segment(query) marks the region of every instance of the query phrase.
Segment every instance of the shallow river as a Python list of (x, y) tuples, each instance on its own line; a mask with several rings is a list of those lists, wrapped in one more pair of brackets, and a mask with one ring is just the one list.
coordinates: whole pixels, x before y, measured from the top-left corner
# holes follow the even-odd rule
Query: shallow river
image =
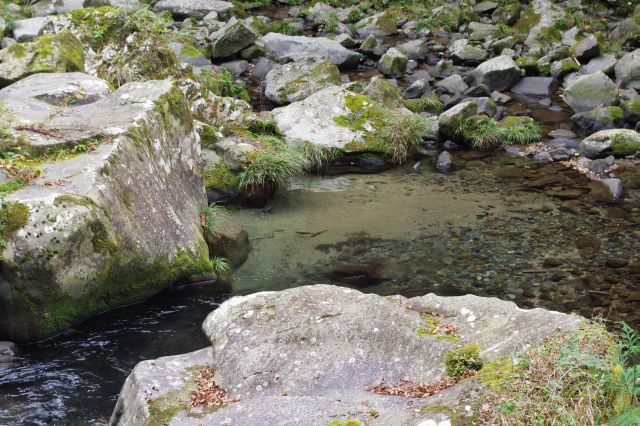
[(307, 178), (278, 193), (266, 209), (233, 211), (229, 220), (241, 225), (250, 233), (252, 250), (249, 260), (234, 274), (231, 289), (206, 288), (184, 293), (163, 294), (148, 302), (116, 310), (89, 321), (85, 326), (41, 343), (20, 347), (20, 357), (11, 364), (0, 364), (0, 425), (31, 424), (87, 424), (107, 421), (125, 377), (139, 360), (196, 350), (208, 344), (199, 328), (206, 315), (231, 294), (280, 289), (317, 282), (341, 284), (380, 294), (401, 293), (411, 297), (432, 291), (446, 295), (470, 293), (499, 296), (525, 307), (542, 306), (569, 312), (623, 318), (637, 326), (640, 320), (637, 307), (640, 293), (640, 207), (638, 170), (618, 172), (627, 177), (627, 202), (608, 203), (599, 187), (560, 165), (541, 166), (504, 156), (457, 153), (455, 172), (438, 174), (428, 159), (376, 175), (349, 175)]

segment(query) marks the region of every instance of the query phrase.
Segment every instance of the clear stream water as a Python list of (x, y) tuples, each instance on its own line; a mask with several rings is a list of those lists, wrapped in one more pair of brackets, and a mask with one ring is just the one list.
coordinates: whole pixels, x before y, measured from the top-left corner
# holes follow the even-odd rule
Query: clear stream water
[[(90, 424), (108, 419), (121, 386), (134, 365), (141, 360), (191, 351), (208, 345), (199, 328), (206, 315), (231, 295), (286, 288), (313, 283), (335, 283), (381, 294), (421, 295), (432, 291), (448, 295), (469, 293), (498, 296), (526, 307), (541, 306), (588, 315), (598, 313), (639, 323), (638, 302), (628, 300), (640, 291), (639, 237), (640, 233), (640, 179), (627, 179), (628, 201), (615, 203), (607, 202), (598, 186), (559, 165), (542, 166), (499, 155), (456, 153), (457, 170), (446, 175), (436, 172), (429, 159), (375, 175), (347, 175), (306, 178), (277, 193), (267, 209), (235, 210), (229, 220), (244, 227), (250, 233), (252, 252), (246, 263), (234, 273), (231, 288), (203, 288), (183, 293), (162, 294), (147, 302), (118, 309), (89, 320), (84, 326), (40, 343), (21, 347), (18, 360), (0, 365), (0, 425), (67, 425)], [(627, 265), (615, 269), (606, 265), (608, 258)], [(634, 168), (620, 174), (638, 173)]]

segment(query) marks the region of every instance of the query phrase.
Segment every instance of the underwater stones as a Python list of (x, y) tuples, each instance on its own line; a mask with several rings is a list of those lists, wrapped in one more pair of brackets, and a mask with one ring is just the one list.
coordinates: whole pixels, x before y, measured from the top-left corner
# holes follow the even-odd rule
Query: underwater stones
[(154, 5), (154, 10), (159, 12), (164, 11), (168, 11), (178, 18), (183, 18), (192, 17), (199, 20), (204, 18), (208, 13), (215, 12), (223, 19), (229, 17), (234, 6), (231, 2), (216, 0), (162, 0)]
[(378, 63), (378, 69), (384, 74), (391, 77), (399, 77), (405, 70), (407, 66), (408, 57), (399, 50), (395, 48), (390, 48), (381, 58)]
[(444, 172), (449, 171), (453, 166), (453, 159), (452, 155), (448, 152), (446, 151), (442, 151), (438, 156), (436, 162), (436, 167), (439, 171)]
[(285, 104), (302, 100), (314, 93), (327, 87), (340, 85), (341, 81), (339, 70), (335, 64), (328, 60), (321, 61), (307, 60), (308, 61), (296, 62), (277, 66), (267, 73), (265, 80), (265, 96), (274, 103), (281, 104)]
[(248, 257), (250, 252), (250, 242), (248, 233), (244, 230), (238, 227), (232, 226), (226, 226), (219, 231), (217, 239), (212, 247), (210, 247), (210, 254), (213, 256), (220, 256), (228, 260), (231, 266), (235, 269), (242, 265)]
[(523, 77), (516, 85), (511, 88), (511, 92), (517, 94), (538, 97), (548, 97), (552, 96), (556, 89), (557, 85), (557, 81), (551, 77)]
[(615, 74), (617, 83), (623, 88), (627, 88), (640, 89), (640, 48), (626, 54), (619, 60), (615, 66)]
[(603, 157), (610, 154), (613, 154), (618, 157), (622, 157), (633, 154), (640, 151), (640, 133), (633, 130), (625, 129), (611, 129), (600, 131), (591, 135), (583, 140), (580, 145), (580, 150), (586, 157), (593, 158)]
[[(524, 311), (511, 302), (474, 296), (440, 297), (432, 294), (408, 299), (401, 296), (383, 297), (350, 289), (326, 285), (313, 285), (277, 292), (264, 292), (227, 300), (208, 316), (202, 328), (212, 344), (212, 348), (189, 354), (140, 363), (124, 385), (111, 421), (113, 425), (121, 426), (154, 422), (160, 418), (150, 399), (163, 402), (162, 394), (176, 390), (178, 395), (189, 394), (187, 385), (204, 360), (213, 366), (217, 383), (238, 401), (211, 411), (203, 410), (196, 421), (205, 424), (280, 424), (285, 417), (293, 424), (325, 425), (346, 415), (365, 424), (373, 411), (382, 424), (436, 424), (442, 414), (428, 408), (446, 405), (454, 412), (464, 413), (461, 420), (475, 415), (486, 394), (480, 381), (466, 380), (440, 393), (434, 400), (426, 398), (407, 405), (407, 399), (368, 392), (365, 388), (383, 379), (390, 384), (406, 379), (418, 383), (435, 383), (444, 375), (446, 352), (474, 343), (480, 346), (480, 355), (485, 363), (515, 355), (530, 345), (535, 345), (555, 331), (571, 332), (582, 321), (579, 317), (538, 309)], [(432, 318), (444, 324), (456, 324), (456, 340), (434, 335), (425, 318)], [(165, 406), (173, 415), (173, 422), (190, 424), (182, 399)], [(363, 410), (362, 400), (369, 401)]]
[[(3, 269), (0, 284), (0, 337), (18, 341), (27, 341), (50, 336), (91, 315), (151, 296), (177, 281), (212, 272), (198, 218), (201, 204), (205, 202), (199, 147), (187, 101), (180, 89), (169, 80), (126, 84), (113, 93), (105, 93), (105, 83), (99, 84), (94, 77), (75, 74), (36, 74), (0, 91), (5, 115), (22, 145), (36, 156), (55, 148), (69, 150), (68, 158), (42, 164), (39, 175), (22, 188), (6, 196), (6, 201), (25, 206), (25, 221), (7, 241), (1, 257), (11, 268)], [(83, 102), (66, 102), (84, 89), (91, 93)], [(61, 89), (46, 83), (47, 78), (59, 82)], [(70, 98), (59, 99), (70, 88)]]
[(617, 178), (607, 178), (600, 181), (606, 187), (610, 194), (613, 199), (618, 199), (622, 196), (623, 192), (623, 185), (621, 180)]
[(502, 55), (484, 62), (477, 67), (472, 71), (471, 75), (475, 80), (477, 84), (484, 84), (492, 91), (500, 91), (509, 89), (519, 81), (521, 77), (520, 73), (520, 69), (513, 59), (507, 56)]
[(597, 72), (592, 74), (581, 76), (572, 81), (565, 89), (563, 97), (565, 101), (574, 111), (578, 113), (592, 110), (598, 106), (605, 106), (614, 105), (618, 99), (618, 90), (615, 84), (603, 72)]
[(361, 59), (361, 55), (346, 48), (336, 41), (327, 38), (321, 37), (289, 36), (273, 32), (265, 35), (261, 39), (264, 44), (265, 49), (273, 54), (279, 59), (285, 61), (297, 61), (312, 58), (319, 60), (329, 60), (335, 64), (340, 68), (352, 68), (357, 66)]
[(239, 52), (253, 43), (259, 36), (256, 32), (239, 20), (227, 24), (215, 32), (210, 35), (212, 56), (214, 58), (222, 58), (231, 56)]
[(28, 43), (16, 43), (0, 51), (0, 87), (6, 86), (16, 81), (35, 73), (46, 73), (61, 72), (84, 71), (84, 56), (82, 43), (68, 30), (64, 30), (55, 34), (39, 37), (36, 41)]

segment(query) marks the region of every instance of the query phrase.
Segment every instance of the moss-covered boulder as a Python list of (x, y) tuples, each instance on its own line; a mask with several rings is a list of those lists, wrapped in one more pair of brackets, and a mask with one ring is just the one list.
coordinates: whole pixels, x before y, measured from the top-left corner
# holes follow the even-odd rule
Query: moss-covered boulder
[[(140, 363), (125, 382), (111, 419), (112, 425), (164, 424), (313, 425), (422, 425), (477, 424), (486, 397), (502, 379), (508, 378), (517, 359), (526, 359), (527, 351), (556, 333), (570, 336), (585, 319), (544, 309), (523, 310), (511, 302), (474, 296), (442, 297), (431, 294), (409, 299), (399, 296), (383, 297), (346, 288), (324, 285), (312, 285), (276, 292), (263, 292), (226, 301), (205, 320), (202, 328), (213, 346), (197, 352)], [(207, 408), (190, 406), (190, 392), (194, 386), (194, 372), (203, 371), (203, 361), (215, 372), (215, 384), (226, 391), (231, 401), (223, 406)], [(419, 398), (401, 392), (414, 384), (435, 385), (446, 381), (437, 395)], [(467, 370), (478, 371), (475, 377), (469, 377)]]
[(616, 104), (619, 96), (617, 87), (611, 79), (602, 72), (595, 73), (579, 77), (572, 81), (566, 88), (563, 95), (565, 102), (577, 113), (589, 111), (599, 106), (608, 106)]
[(388, 10), (365, 18), (355, 24), (356, 32), (360, 37), (365, 38), (369, 36), (382, 37), (393, 35), (398, 33), (398, 26), (397, 24), (402, 18), (396, 9), (390, 9)]
[(478, 113), (478, 102), (474, 100), (470, 100), (458, 104), (444, 112), (438, 117), (439, 133), (442, 138), (454, 139), (457, 136), (458, 128), (461, 122), (466, 120)]
[(336, 148), (346, 152), (362, 152), (366, 151), (379, 152), (389, 155), (399, 162), (406, 160), (407, 156), (424, 140), (436, 138), (437, 126), (434, 120), (429, 121), (403, 108), (396, 109), (388, 108), (382, 104), (346, 86), (341, 87), (330, 87), (314, 94), (302, 101), (274, 110), (273, 115), (279, 130), (285, 137), (287, 142), (292, 145), (301, 145), (307, 142), (327, 149)]
[(273, 102), (280, 105), (299, 101), (318, 91), (330, 86), (337, 86), (341, 84), (340, 72), (336, 65), (327, 60), (317, 62), (311, 59), (306, 61), (291, 63), (275, 67), (266, 75), (265, 82), (265, 96)]
[(43, 36), (30, 43), (15, 43), (0, 51), (0, 87), (6, 86), (16, 81), (36, 73), (84, 71), (84, 64), (85, 60), (82, 43), (69, 31), (64, 30), (55, 34)]
[(625, 115), (623, 109), (617, 106), (609, 106), (605, 107), (600, 107), (590, 111), (575, 114), (570, 118), (580, 128), (590, 133), (596, 132), (602, 130), (620, 128), (624, 123)]
[(402, 75), (406, 68), (408, 61), (408, 57), (399, 50), (395, 48), (390, 48), (381, 58), (378, 63), (378, 69), (385, 75), (391, 77), (398, 77)]
[(600, 131), (591, 135), (583, 140), (580, 145), (580, 151), (586, 156), (593, 158), (603, 157), (612, 154), (616, 156), (621, 157), (632, 155), (640, 151), (640, 133), (633, 130), (625, 129), (611, 129)]
[(211, 43), (211, 52), (213, 58), (223, 58), (231, 56), (239, 52), (253, 43), (260, 35), (244, 22), (238, 21), (228, 23), (217, 31), (210, 35)]
[(508, 25), (514, 25), (520, 17), (522, 7), (519, 2), (515, 2), (510, 4), (506, 4), (499, 7), (492, 13), (492, 22), (495, 24), (504, 23)]
[[(171, 81), (152, 81), (127, 84), (111, 94), (104, 91), (105, 82), (85, 74), (38, 74), (22, 80), (0, 91), (4, 117), (20, 144), (11, 150), (22, 152), (32, 173), (25, 186), (8, 195), (5, 202), (24, 206), (28, 219), (3, 223), (11, 232), (5, 236), (0, 271), (0, 338), (24, 341), (50, 336), (96, 313), (146, 298), (177, 282), (212, 273), (199, 219), (200, 209), (205, 200), (199, 142), (192, 128), (193, 119), (183, 92)], [(46, 84), (48, 78), (62, 86)], [(68, 85), (64, 77), (78, 82)], [(85, 97), (85, 90), (94, 96)]]

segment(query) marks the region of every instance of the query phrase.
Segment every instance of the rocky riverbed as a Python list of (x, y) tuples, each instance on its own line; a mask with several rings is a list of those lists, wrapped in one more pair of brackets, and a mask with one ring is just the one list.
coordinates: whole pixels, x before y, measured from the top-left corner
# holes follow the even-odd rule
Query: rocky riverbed
[[(97, 1), (47, 0), (32, 2), (1, 0), (0, 5), (0, 317), (1, 363), (24, 355), (25, 373), (38, 346), (15, 347), (79, 327), (101, 312), (145, 300), (165, 290), (188, 290), (213, 283), (220, 291), (244, 294), (326, 281), (382, 295), (421, 296), (431, 291), (443, 297), (469, 294), (496, 296), (525, 308), (539, 307), (639, 324), (638, 170), (640, 99), (640, 14), (631, 3), (533, 0), (529, 1), (341, 2), (122, 0)], [(19, 374), (1, 385), (12, 389), (10, 417), (30, 404), (24, 377)], [(113, 420), (135, 425), (150, 413), (121, 399)], [(442, 420), (416, 417), (382, 404), (411, 423)], [(212, 352), (192, 355), (198, 359), (216, 357), (216, 341)], [(232, 400), (236, 382), (223, 380)], [(414, 380), (437, 380), (437, 376), (416, 375)], [(38, 412), (35, 421), (47, 423), (47, 416)]]

